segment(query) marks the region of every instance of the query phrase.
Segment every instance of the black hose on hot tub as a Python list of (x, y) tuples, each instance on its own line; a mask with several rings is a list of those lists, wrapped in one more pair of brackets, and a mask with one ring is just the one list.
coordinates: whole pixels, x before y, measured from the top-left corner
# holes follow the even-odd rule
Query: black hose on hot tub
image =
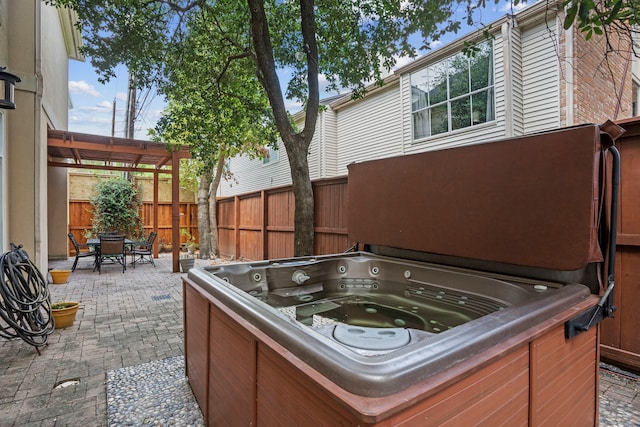
[(613, 303), (613, 292), (615, 285), (615, 266), (617, 223), (618, 201), (618, 196), (620, 180), (620, 154), (618, 150), (615, 146), (610, 146), (607, 150), (611, 153), (612, 157), (611, 202), (610, 209), (609, 246), (607, 273), (607, 286), (597, 305), (590, 310), (570, 320), (565, 323), (565, 334), (566, 338), (572, 338), (582, 332), (589, 330), (594, 324), (599, 323), (602, 319), (612, 316), (616, 309)]
[(613, 303), (613, 292), (615, 284), (615, 265), (616, 245), (617, 225), (618, 197), (620, 178), (620, 154), (618, 150), (614, 145), (608, 148), (612, 156), (612, 171), (611, 194), (610, 219), (609, 236), (609, 246), (607, 276), (607, 287), (588, 322), (580, 328), (583, 332), (587, 330), (595, 323), (599, 316), (606, 317), (610, 317), (616, 309)]
[(607, 288), (600, 301), (598, 306), (604, 310), (603, 316), (608, 317), (617, 309), (613, 304), (613, 289), (615, 285), (615, 267), (616, 245), (617, 228), (618, 206), (618, 198), (620, 179), (620, 154), (618, 150), (614, 145), (608, 148), (612, 156), (612, 172), (610, 226), (609, 229), (609, 252), (608, 257)]
[(2, 278), (0, 285), (0, 336), (8, 339), (19, 338), (31, 345), (39, 352), (39, 348), (47, 344), (48, 335), (54, 330), (54, 323), (51, 316), (51, 304), (49, 291), (46, 281), (40, 271), (31, 261), (27, 253), (22, 249), (22, 245), (17, 246), (11, 242), (11, 250), (0, 255), (0, 271)]

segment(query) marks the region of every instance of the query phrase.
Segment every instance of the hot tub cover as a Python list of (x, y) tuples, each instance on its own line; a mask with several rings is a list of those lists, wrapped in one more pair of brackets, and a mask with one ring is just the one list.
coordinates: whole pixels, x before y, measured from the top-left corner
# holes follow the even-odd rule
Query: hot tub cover
[[(348, 227), (350, 239), (357, 242), (458, 257), (562, 271), (577, 270), (589, 263), (602, 261), (603, 257), (598, 240), (598, 229), (600, 222), (602, 147), (600, 125), (585, 125), (540, 134), (400, 157), (350, 164), (348, 194), (349, 202)], [(613, 140), (606, 135), (606, 145)]]

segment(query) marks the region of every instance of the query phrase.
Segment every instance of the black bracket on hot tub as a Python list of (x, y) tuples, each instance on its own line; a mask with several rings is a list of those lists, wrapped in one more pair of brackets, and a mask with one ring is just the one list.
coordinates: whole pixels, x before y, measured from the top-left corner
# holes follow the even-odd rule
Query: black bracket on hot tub
[(586, 331), (607, 317), (612, 317), (613, 313), (617, 309), (613, 303), (613, 292), (615, 284), (615, 265), (617, 222), (618, 200), (618, 191), (620, 179), (620, 153), (614, 145), (607, 148), (612, 156), (612, 177), (611, 194), (610, 219), (608, 260), (607, 283), (607, 287), (598, 304), (565, 323), (565, 337), (569, 339), (574, 337), (579, 334)]

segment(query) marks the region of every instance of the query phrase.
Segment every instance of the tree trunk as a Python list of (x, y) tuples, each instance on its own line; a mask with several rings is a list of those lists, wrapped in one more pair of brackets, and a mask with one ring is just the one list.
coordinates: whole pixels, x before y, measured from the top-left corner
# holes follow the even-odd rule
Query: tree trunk
[(200, 259), (209, 259), (211, 254), (211, 228), (209, 220), (209, 205), (208, 203), (209, 189), (211, 181), (211, 172), (204, 172), (201, 176), (200, 182), (197, 195), (198, 214), (199, 248), (199, 255)]
[(314, 197), (310, 177), (308, 164), (307, 151), (308, 145), (303, 142), (299, 136), (293, 136), (293, 143), (284, 141), (287, 149), (292, 181), (293, 191), (295, 200), (294, 221), (294, 257), (312, 255), (314, 250)]
[(319, 107), (318, 54), (315, 25), (315, 0), (300, 0), (302, 37), (307, 50), (307, 78), (309, 90), (307, 99), (304, 130), (297, 134), (290, 123), (290, 117), (285, 107), (275, 64), (273, 50), (263, 0), (247, 0), (251, 15), (250, 23), (253, 43), (256, 55), (255, 60), (258, 70), (258, 77), (266, 92), (273, 112), (276, 125), (288, 155), (295, 200), (294, 227), (294, 256), (312, 255), (314, 250), (314, 207), (313, 194), (308, 165), (308, 150), (315, 131)]
[(222, 176), (223, 171), (224, 169), (225, 157), (221, 156), (218, 160), (214, 177), (210, 186), (209, 197), (209, 221), (211, 225), (211, 252), (218, 258), (220, 254), (219, 249), (219, 240), (217, 224), (217, 204), (216, 195)]

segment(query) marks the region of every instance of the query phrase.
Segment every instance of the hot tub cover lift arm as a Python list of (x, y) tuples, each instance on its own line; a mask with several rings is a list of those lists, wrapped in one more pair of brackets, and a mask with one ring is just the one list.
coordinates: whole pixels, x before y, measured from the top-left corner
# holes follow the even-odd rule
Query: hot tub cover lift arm
[(572, 338), (608, 317), (612, 317), (613, 313), (617, 309), (613, 303), (615, 280), (615, 264), (616, 244), (617, 222), (618, 198), (618, 193), (620, 178), (620, 155), (618, 149), (612, 145), (606, 149), (612, 154), (612, 174), (611, 197), (611, 204), (610, 208), (611, 222), (609, 232), (608, 269), (607, 270), (607, 287), (604, 292), (597, 305), (565, 323), (565, 334), (566, 338)]

